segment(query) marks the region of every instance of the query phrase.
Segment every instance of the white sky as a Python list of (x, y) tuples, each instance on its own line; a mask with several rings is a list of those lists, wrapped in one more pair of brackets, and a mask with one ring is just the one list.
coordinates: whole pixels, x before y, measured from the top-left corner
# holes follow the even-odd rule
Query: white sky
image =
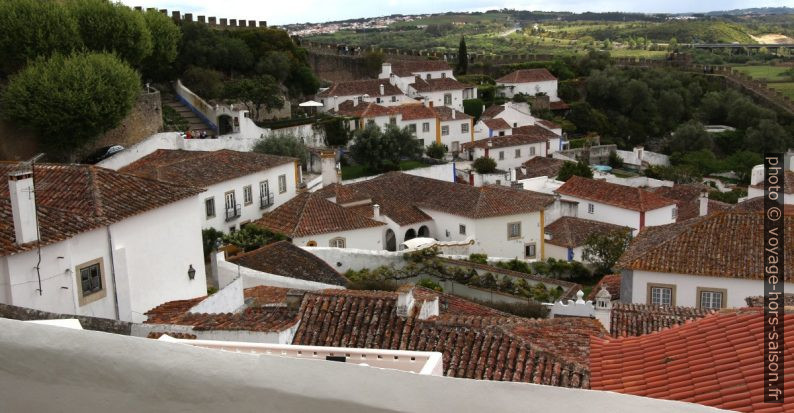
[(159, 9), (178, 10), (184, 13), (191, 12), (196, 16), (201, 15), (250, 20), (267, 20), (269, 25), (340, 20), (352, 18), (381, 16), (393, 14), (417, 14), (453, 11), (483, 11), (491, 9), (511, 8), (525, 10), (564, 11), (581, 12), (585, 11), (662, 12), (672, 13), (701, 12), (756, 7), (794, 7), (794, 0), (759, 1), (735, 0), (696, 0), (609, 0), (605, 1), (573, 0), (540, 1), (536, 0), (332, 0), (148, 0), (120, 0), (130, 6), (155, 7)]

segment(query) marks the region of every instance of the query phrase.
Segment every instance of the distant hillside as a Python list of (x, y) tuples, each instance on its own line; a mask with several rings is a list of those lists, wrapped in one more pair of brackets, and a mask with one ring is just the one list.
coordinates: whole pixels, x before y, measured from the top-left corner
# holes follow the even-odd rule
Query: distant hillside
[(708, 16), (734, 16), (757, 15), (769, 15), (790, 14), (794, 14), (794, 8), (786, 7), (765, 7), (761, 8), (754, 8), (738, 9), (723, 11), (714, 11), (702, 14)]

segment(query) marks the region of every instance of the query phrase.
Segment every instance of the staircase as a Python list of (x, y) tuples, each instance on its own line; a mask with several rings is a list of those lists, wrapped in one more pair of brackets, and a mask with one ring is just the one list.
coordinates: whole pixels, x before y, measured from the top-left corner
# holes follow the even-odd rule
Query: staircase
[(162, 95), (162, 101), (163, 105), (167, 105), (176, 111), (181, 117), (187, 121), (189, 130), (194, 131), (199, 131), (204, 130), (210, 136), (214, 136), (216, 133), (210, 126), (205, 123), (193, 112), (186, 106), (172, 95)]

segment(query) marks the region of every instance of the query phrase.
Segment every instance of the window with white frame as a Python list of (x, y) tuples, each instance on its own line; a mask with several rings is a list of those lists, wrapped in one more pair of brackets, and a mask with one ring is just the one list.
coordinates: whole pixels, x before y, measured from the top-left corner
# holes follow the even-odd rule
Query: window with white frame
[(534, 243), (527, 243), (529, 244), (525, 244), (525, 258), (536, 258), (536, 244)]
[(371, 126), (375, 126), (375, 121), (373, 119), (369, 119), (366, 121), (366, 125), (367, 127)]
[(461, 133), (469, 133), (469, 125), (468, 123), (465, 123), (461, 124)]
[(205, 210), (206, 218), (210, 218), (215, 217), (215, 206), (214, 197), (209, 198), (205, 199)]
[(345, 243), (345, 238), (339, 237), (338, 237), (331, 239), (329, 242), (329, 246), (333, 248), (345, 248), (346, 242)]
[(520, 158), (521, 156), (521, 150), (519, 149), (515, 149), (515, 158)]
[(588, 203), (588, 213), (590, 214), (594, 214), (594, 204), (590, 203)]
[(513, 239), (520, 238), (521, 236), (521, 223), (519, 222), (510, 222), (512, 223), (508, 223), (508, 239)]
[(390, 117), (389, 119), (389, 123), (392, 125), (396, 125), (397, 121), (396, 117)]
[(444, 105), (451, 105), (452, 103), (452, 94), (448, 93), (446, 94), (444, 94)]
[(717, 289), (703, 288), (697, 287), (698, 299), (698, 307), (706, 309), (717, 309), (724, 308), (726, 303), (725, 302), (726, 294), (727, 290), (723, 289)]
[(391, 96), (391, 102), (396, 102), (397, 97), (395, 96)]
[(243, 187), (244, 203), (246, 205), (250, 205), (253, 201), (252, 188), (251, 184)]
[(283, 175), (279, 175), (278, 179), (279, 193), (283, 193), (287, 191), (286, 176), (285, 174), (281, 174)]
[(654, 305), (669, 306), (674, 305), (673, 297), (674, 293), (674, 289), (673, 286), (667, 285), (657, 285), (649, 284), (649, 304)]
[(462, 235), (466, 235), (466, 226), (462, 224), (460, 224), (459, 227), (459, 234)]
[(446, 73), (444, 72), (441, 73), (441, 78), (446, 78)]
[(422, 125), (422, 131), (425, 132), (429, 132), (430, 130), (430, 123), (428, 122), (424, 122)]
[(441, 127), (441, 135), (444, 136), (448, 136), (450, 131), (449, 130), (449, 126), (447, 125)]
[(431, 74), (427, 73), (429, 74), (426, 74), (426, 79), (429, 80), (431, 79)]

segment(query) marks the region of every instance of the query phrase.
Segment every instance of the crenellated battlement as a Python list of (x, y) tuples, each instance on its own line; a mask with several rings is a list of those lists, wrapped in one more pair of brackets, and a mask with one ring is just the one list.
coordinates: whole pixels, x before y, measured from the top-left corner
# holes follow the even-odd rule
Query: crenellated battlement
[[(237, 28), (246, 28), (267, 27), (267, 22), (263, 21), (240, 19), (218, 18), (214, 16), (210, 16), (198, 15), (194, 17), (194, 13), (183, 13), (177, 10), (172, 10), (170, 16), (175, 22), (185, 21), (205, 24), (212, 27), (223, 28), (228, 28), (232, 29)], [(146, 10), (156, 10), (165, 15), (169, 15), (168, 10), (166, 9), (147, 8)], [(135, 6), (134, 9), (138, 11), (144, 11), (144, 8), (140, 6)]]

